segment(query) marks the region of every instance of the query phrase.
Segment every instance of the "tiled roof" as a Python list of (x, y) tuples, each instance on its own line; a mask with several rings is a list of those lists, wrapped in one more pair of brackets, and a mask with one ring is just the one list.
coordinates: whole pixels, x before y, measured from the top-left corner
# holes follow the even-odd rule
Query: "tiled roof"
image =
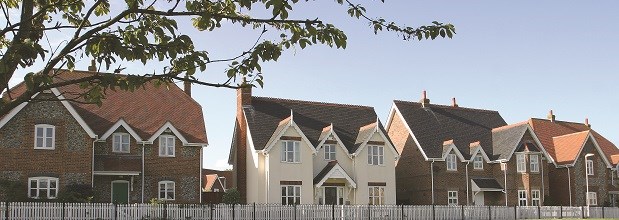
[(335, 161), (330, 161), (317, 175), (313, 180), (313, 184), (316, 184), (320, 182), (331, 170), (332, 169), (336, 166), (338, 162), (334, 160)]
[(553, 137), (586, 131), (590, 131), (608, 160), (608, 161), (612, 161), (612, 155), (619, 154), (619, 149), (614, 144), (604, 137), (588, 126), (582, 123), (559, 121), (552, 121), (545, 119), (530, 118), (528, 122), (531, 126), (542, 144), (548, 153), (555, 158), (559, 157), (564, 158), (563, 151), (559, 151), (554, 142)]
[(509, 159), (511, 153), (520, 141), (526, 131), (528, 126), (526, 122), (503, 126), (498, 128), (492, 129), (493, 149), (494, 156), (499, 160), (502, 159)]
[[(481, 146), (488, 155), (492, 155), (492, 129), (506, 125), (506, 123), (497, 111), (448, 106), (429, 104), (424, 108), (421, 103), (404, 101), (394, 100), (394, 104), (402, 114), (406, 122), (419, 142), (426, 155), (430, 158), (437, 158), (441, 157), (443, 142), (447, 140), (452, 140), (462, 154), (468, 154), (470, 143), (480, 141)], [(471, 155), (463, 155), (467, 158)]]
[[(280, 129), (283, 121), (291, 116), (291, 111), (293, 114), (292, 119), (295, 123), (314, 146), (318, 144), (325, 128), (332, 124), (334, 131), (338, 136), (350, 153), (354, 153), (359, 146), (355, 143), (362, 127), (377, 122), (377, 115), (372, 107), (352, 105), (305, 101), (263, 97), (257, 97), (253, 96), (251, 101), (252, 105), (244, 107), (244, 110), (250, 130), (254, 146), (258, 150), (264, 149), (274, 133)], [(385, 130), (379, 122), (379, 129)]]
[(481, 189), (500, 189), (502, 190), (503, 188), (498, 182), (496, 179), (492, 178), (472, 178), (473, 182)]
[[(108, 90), (104, 92), (106, 96), (101, 106), (74, 102), (70, 103), (93, 131), (100, 137), (121, 118), (144, 140), (149, 138), (169, 121), (190, 143), (208, 143), (201, 106), (177, 86), (173, 84), (156, 87), (151, 83), (146, 83), (143, 88), (137, 88), (133, 92), (119, 90), (114, 91)], [(54, 80), (58, 82), (84, 77), (94, 74), (109, 74), (83, 71), (71, 71), (61, 70), (65, 72), (58, 75)], [(68, 99), (75, 98), (75, 94), (84, 91), (77, 85), (68, 85), (57, 89)], [(19, 95), (18, 91), (24, 91), (25, 84), (15, 87), (13, 94)]]
[[(208, 175), (205, 175), (204, 182), (205, 185), (203, 189), (208, 192), (211, 192), (214, 185), (217, 181), (218, 179), (218, 175), (216, 174), (212, 174)], [(222, 187), (223, 189), (223, 186)]]
[(573, 133), (561, 136), (553, 137), (553, 143), (555, 150), (556, 154), (555, 161), (560, 165), (573, 163), (584, 144), (587, 140), (589, 136), (590, 132), (588, 131), (583, 131), (581, 132)]

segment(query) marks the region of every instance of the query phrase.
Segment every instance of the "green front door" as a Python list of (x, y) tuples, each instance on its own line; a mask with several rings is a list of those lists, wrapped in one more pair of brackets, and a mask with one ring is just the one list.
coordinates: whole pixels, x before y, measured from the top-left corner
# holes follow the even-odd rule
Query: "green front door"
[(114, 203), (127, 204), (129, 201), (129, 182), (127, 181), (112, 181), (112, 201), (110, 202)]

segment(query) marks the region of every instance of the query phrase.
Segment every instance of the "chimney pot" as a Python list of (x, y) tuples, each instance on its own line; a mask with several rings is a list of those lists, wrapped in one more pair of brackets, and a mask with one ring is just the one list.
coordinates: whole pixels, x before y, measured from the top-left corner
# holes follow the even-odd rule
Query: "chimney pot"
[(458, 105), (456, 101), (456, 99), (454, 96), (452, 99), (452, 107), (458, 107)]
[(425, 107), (430, 104), (430, 100), (427, 98), (427, 94), (426, 90), (423, 90), (422, 95), (422, 99), (420, 101), (423, 107)]
[(585, 125), (589, 128), (591, 128), (591, 124), (589, 123), (589, 119), (587, 118), (585, 118)]
[(243, 106), (247, 106), (251, 105), (252, 93), (252, 85), (247, 83), (245, 78), (243, 78), (243, 81), (240, 88), (237, 89), (237, 106), (240, 110)]
[(553, 110), (550, 110), (549, 115), (547, 117), (551, 122), (555, 122), (556, 118), (557, 117), (553, 114)]
[(91, 61), (91, 65), (88, 67), (88, 71), (95, 72), (97, 70), (96, 66), (96, 62), (93, 58)]

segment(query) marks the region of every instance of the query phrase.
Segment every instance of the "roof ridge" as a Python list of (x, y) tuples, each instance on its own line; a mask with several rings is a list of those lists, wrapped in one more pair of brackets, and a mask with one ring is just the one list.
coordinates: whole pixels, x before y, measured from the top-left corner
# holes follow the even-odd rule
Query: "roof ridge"
[(587, 133), (591, 131), (587, 130), (585, 131), (583, 131), (571, 133), (563, 135), (551, 137), (554, 139), (555, 138), (560, 138), (568, 136), (575, 135), (582, 133), (587, 132)]
[(373, 107), (369, 106), (351, 104), (333, 103), (328, 102), (312, 101), (305, 100), (289, 99), (284, 98), (268, 97), (256, 96), (252, 96), (252, 98), (265, 99), (270, 100), (274, 100), (288, 102), (293, 102), (309, 104), (318, 105), (334, 106), (339, 107), (350, 107), (363, 108), (367, 108), (374, 109)]
[[(584, 123), (568, 121), (556, 120), (555, 119), (553, 123), (562, 123), (573, 124), (585, 126), (585, 124)], [(547, 122), (553, 122), (548, 119), (534, 118), (530, 118), (530, 120), (537, 120)]]
[(495, 128), (492, 129), (493, 133), (495, 131), (500, 131), (513, 128), (519, 126), (526, 124), (528, 124), (528, 121), (521, 121), (523, 122), (513, 123), (515, 124), (510, 124)]
[[(455, 109), (471, 111), (486, 112), (499, 112), (496, 110), (482, 109), (478, 108), (462, 107), (461, 106), (455, 107), (450, 105), (434, 104), (430, 103), (429, 106), (432, 107), (444, 108)], [(421, 104), (422, 103), (412, 101), (396, 100), (392, 100), (395, 102), (413, 103), (417, 104)]]

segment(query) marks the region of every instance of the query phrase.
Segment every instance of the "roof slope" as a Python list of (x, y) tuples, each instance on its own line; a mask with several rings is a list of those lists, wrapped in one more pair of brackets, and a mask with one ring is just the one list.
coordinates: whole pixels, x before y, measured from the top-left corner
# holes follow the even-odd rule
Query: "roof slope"
[(497, 111), (446, 106), (430, 104), (423, 108), (422, 103), (394, 100), (394, 104), (402, 114), (402, 115), (427, 156), (431, 158), (437, 158), (441, 157), (443, 142), (447, 140), (454, 140), (454, 143), (463, 154), (469, 154), (469, 149), (470, 143), (480, 141), (481, 146), (488, 155), (492, 155), (492, 129), (506, 125), (506, 123)]
[(570, 164), (574, 162), (585, 142), (589, 136), (590, 132), (588, 131), (573, 133), (561, 136), (553, 137), (553, 142), (555, 149), (556, 155), (555, 159), (556, 159), (557, 164), (561, 165), (566, 164)]
[(556, 159), (558, 156), (563, 157), (563, 155), (556, 155), (561, 154), (556, 147), (553, 138), (559, 136), (586, 131), (590, 131), (608, 160), (608, 161), (612, 161), (612, 155), (619, 154), (619, 149), (611, 142), (600, 134), (593, 130), (588, 126), (582, 123), (559, 121), (555, 120), (554, 122), (544, 119), (531, 118), (528, 122), (531, 126), (542, 144), (548, 153)]
[[(318, 144), (324, 128), (332, 124), (334, 131), (338, 136), (350, 153), (354, 153), (359, 145), (355, 145), (355, 141), (362, 127), (377, 122), (377, 115), (372, 107), (353, 105), (340, 104), (283, 99), (253, 96), (251, 107), (245, 107), (244, 110), (252, 136), (252, 140), (257, 151), (265, 148), (269, 140), (279, 126), (281, 122), (291, 116), (291, 111), (293, 114), (292, 119), (295, 123), (314, 146)], [(384, 133), (384, 129), (380, 123), (379, 127)]]
[(520, 141), (522, 138), (528, 127), (527, 122), (522, 122), (520, 123), (514, 124), (492, 129), (493, 151), (495, 157), (498, 157), (495, 159), (508, 159), (511, 153)]
[[(101, 106), (75, 102), (70, 103), (94, 132), (100, 136), (113, 126), (119, 119), (123, 119), (142, 139), (148, 139), (169, 121), (190, 143), (208, 143), (202, 110), (201, 106), (174, 84), (167, 86), (156, 87), (151, 83), (146, 83), (143, 88), (139, 88), (132, 92), (119, 90), (114, 91), (108, 90)], [(62, 72), (53, 80), (60, 82), (78, 78), (86, 77), (93, 74), (110, 74), (82, 71), (73, 71), (61, 70)], [(76, 98), (76, 94), (84, 90), (74, 84), (57, 88), (68, 99)], [(19, 91), (23, 92), (24, 83), (15, 87), (12, 93), (17, 97)]]

